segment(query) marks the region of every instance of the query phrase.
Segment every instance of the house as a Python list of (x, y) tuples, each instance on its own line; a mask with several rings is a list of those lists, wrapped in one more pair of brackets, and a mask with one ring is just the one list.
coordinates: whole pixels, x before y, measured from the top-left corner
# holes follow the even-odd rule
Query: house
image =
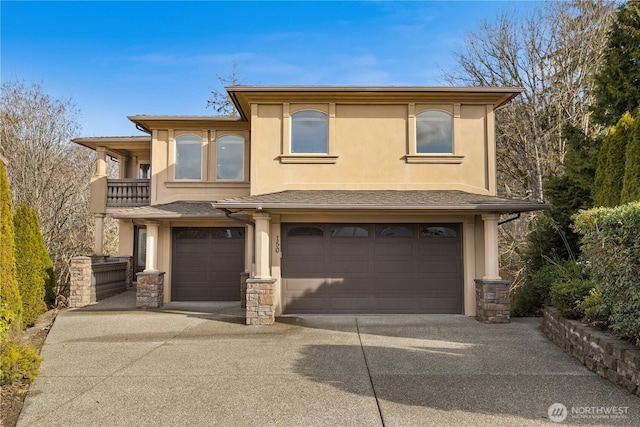
[[(240, 114), (239, 118), (199, 116), (130, 116), (132, 123), (150, 136), (132, 137), (79, 138), (73, 141), (97, 151), (98, 163), (91, 185), (91, 206), (95, 221), (95, 254), (103, 253), (103, 222), (108, 214), (119, 220), (119, 256), (133, 256), (138, 278), (138, 294), (157, 296), (157, 305), (172, 301), (241, 301), (247, 307), (247, 324), (264, 324), (283, 314), (362, 314), (453, 313), (474, 316), (485, 322), (509, 321), (508, 283), (499, 276), (498, 229), (501, 215), (544, 209), (549, 206), (526, 200), (497, 198), (496, 177), (495, 112), (523, 91), (519, 88), (403, 87), (266, 87), (240, 86), (226, 88)], [(105, 163), (108, 155), (119, 161), (119, 179), (107, 179)]]

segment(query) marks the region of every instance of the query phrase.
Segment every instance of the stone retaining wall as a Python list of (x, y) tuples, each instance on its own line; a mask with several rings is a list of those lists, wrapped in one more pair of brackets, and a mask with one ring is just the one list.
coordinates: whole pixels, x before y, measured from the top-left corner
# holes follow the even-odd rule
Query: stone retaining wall
[(601, 376), (621, 386), (630, 392), (640, 396), (640, 349), (627, 341), (619, 339), (595, 328), (584, 325), (578, 321), (566, 319), (560, 315), (558, 311), (551, 307), (547, 307), (544, 311), (542, 330), (544, 334), (560, 347), (577, 359), (589, 369)]

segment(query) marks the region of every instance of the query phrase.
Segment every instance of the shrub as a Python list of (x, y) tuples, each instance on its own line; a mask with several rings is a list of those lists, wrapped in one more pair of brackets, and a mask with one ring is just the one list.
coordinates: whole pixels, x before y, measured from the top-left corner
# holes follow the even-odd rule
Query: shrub
[(563, 316), (570, 319), (579, 319), (583, 318), (585, 314), (581, 304), (584, 299), (594, 287), (592, 280), (578, 279), (573, 279), (568, 281), (557, 281), (552, 284), (550, 290), (550, 297), (551, 303), (560, 313)]
[(538, 270), (530, 274), (523, 285), (514, 291), (512, 308), (511, 312), (512, 316), (517, 317), (534, 316), (539, 315), (541, 310), (544, 305), (550, 304), (550, 289), (552, 284), (560, 280), (569, 281), (575, 279), (586, 279), (590, 276), (584, 265), (574, 261), (566, 261), (545, 265)]
[(600, 323), (598, 324), (606, 323), (610, 313), (610, 311), (604, 303), (601, 293), (596, 287), (590, 290), (589, 292), (578, 305), (583, 312), (585, 319), (591, 323)]
[(610, 310), (609, 316), (610, 328), (640, 345), (640, 244), (640, 201), (612, 208), (596, 208), (580, 212), (575, 218), (574, 227), (582, 236), (582, 251), (592, 264), (593, 278), (601, 294), (604, 306)]
[(0, 343), (4, 341), (7, 335), (13, 330), (21, 330), (21, 318), (22, 304), (16, 274), (13, 208), (9, 186), (5, 170), (4, 163), (0, 160)]
[(23, 321), (26, 325), (32, 325), (37, 320), (38, 316), (46, 311), (47, 307), (44, 300), (45, 296), (45, 285), (48, 278), (47, 270), (52, 264), (46, 249), (43, 237), (41, 233), (36, 212), (28, 206), (23, 204), (18, 208), (14, 217), (17, 273), (23, 309), (22, 311)]
[(2, 347), (0, 354), (0, 383), (5, 384), (10, 383), (16, 380), (23, 380), (29, 384), (38, 374), (41, 361), (39, 356), (34, 348), (18, 344), (11, 341), (5, 343)]

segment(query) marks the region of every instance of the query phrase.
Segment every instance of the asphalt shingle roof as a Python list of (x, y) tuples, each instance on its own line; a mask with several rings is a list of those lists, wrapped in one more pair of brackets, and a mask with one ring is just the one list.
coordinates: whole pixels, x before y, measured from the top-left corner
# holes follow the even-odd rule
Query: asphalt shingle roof
[(289, 190), (280, 192), (233, 198), (210, 202), (206, 201), (196, 202), (179, 201), (160, 205), (116, 209), (111, 211), (112, 217), (126, 219), (167, 219), (188, 218), (195, 219), (222, 218), (226, 215), (221, 209), (294, 209), (317, 210), (330, 209), (401, 210), (472, 210), (484, 212), (523, 212), (546, 209), (551, 205), (527, 200), (502, 198), (459, 191), (435, 190), (411, 190), (405, 191), (383, 190)]
[(214, 203), (214, 206), (221, 208), (262, 208), (341, 209), (412, 209), (435, 210), (480, 210), (498, 212), (520, 212), (547, 209), (550, 205), (527, 200), (502, 198), (499, 197), (449, 190), (289, 190), (280, 192), (226, 199)]

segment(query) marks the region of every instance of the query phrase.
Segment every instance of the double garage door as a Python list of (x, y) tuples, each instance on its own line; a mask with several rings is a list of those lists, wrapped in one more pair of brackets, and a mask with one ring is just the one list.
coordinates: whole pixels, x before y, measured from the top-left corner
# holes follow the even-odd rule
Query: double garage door
[(240, 301), (240, 273), (244, 271), (244, 255), (245, 233), (244, 228), (228, 228), (217, 227), (213, 228), (174, 228), (172, 239), (172, 283), (171, 300), (176, 301)]
[(282, 224), (282, 279), (283, 311), (288, 314), (397, 314), (424, 313), (461, 314), (463, 310), (463, 269), (460, 224)]

